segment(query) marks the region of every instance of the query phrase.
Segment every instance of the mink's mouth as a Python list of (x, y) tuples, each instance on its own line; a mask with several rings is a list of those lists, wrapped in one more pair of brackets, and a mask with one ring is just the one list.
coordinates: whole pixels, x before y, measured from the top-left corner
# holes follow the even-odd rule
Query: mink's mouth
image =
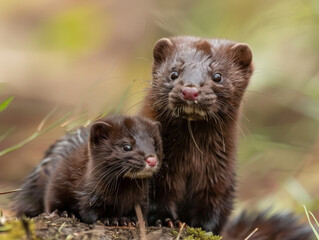
[(133, 179), (137, 178), (141, 179), (142, 178), (148, 178), (153, 176), (157, 171), (159, 167), (158, 164), (156, 166), (152, 167), (147, 166), (141, 170), (137, 171), (133, 171), (131, 170), (125, 173), (124, 177)]
[(203, 120), (207, 119), (207, 115), (206, 112), (196, 106), (192, 106), (188, 105), (187, 106), (183, 106), (175, 108), (174, 112), (173, 110), (173, 115), (177, 118), (184, 118), (190, 120), (190, 121)]

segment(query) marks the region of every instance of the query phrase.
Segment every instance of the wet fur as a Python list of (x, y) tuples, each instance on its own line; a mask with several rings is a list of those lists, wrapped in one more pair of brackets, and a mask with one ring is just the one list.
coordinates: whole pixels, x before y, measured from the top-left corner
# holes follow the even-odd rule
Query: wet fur
[[(149, 182), (148, 178), (128, 178), (123, 176), (129, 171), (134, 175), (145, 168), (145, 158), (151, 155), (157, 157), (161, 163), (162, 151), (159, 129), (157, 124), (140, 117), (127, 117), (115, 116), (101, 120), (90, 127), (79, 129), (77, 133), (68, 135), (55, 143), (46, 153), (46, 157), (28, 177), (22, 187), (22, 191), (16, 195), (14, 208), (18, 216), (23, 214), (32, 217), (44, 212), (51, 212), (57, 209), (59, 212), (66, 211), (74, 214), (86, 223), (92, 223), (99, 219), (118, 217), (135, 217), (134, 206), (140, 204), (144, 215), (147, 214), (148, 204), (148, 194)], [(123, 152), (121, 146), (125, 143), (129, 143), (133, 146), (133, 150), (129, 152)]]
[[(232, 209), (236, 182), (235, 177), (236, 145), (238, 118), (241, 100), (253, 71), (252, 57), (250, 49), (247, 45), (225, 40), (188, 37), (177, 37), (158, 41), (154, 48), (154, 54), (152, 87), (148, 91), (142, 110), (143, 115), (162, 123), (163, 146), (164, 152), (163, 168), (157, 176), (153, 185), (149, 222), (154, 225), (157, 219), (170, 218), (174, 220), (180, 220), (193, 227), (201, 227), (218, 235), (226, 222)], [(184, 86), (197, 87), (200, 91), (197, 102), (189, 103), (204, 115), (193, 114), (192, 116), (185, 114), (184, 107), (190, 105), (182, 98), (181, 91)], [(221, 84), (213, 82), (211, 78), (215, 72), (221, 73), (224, 79)], [(173, 81), (169, 78), (172, 71), (179, 71), (179, 78)]]

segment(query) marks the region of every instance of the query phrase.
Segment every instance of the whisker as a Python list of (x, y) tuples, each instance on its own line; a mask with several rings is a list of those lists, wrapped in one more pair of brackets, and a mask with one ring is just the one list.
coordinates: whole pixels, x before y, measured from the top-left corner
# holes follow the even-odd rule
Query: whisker
[(197, 144), (193, 135), (192, 129), (191, 128), (191, 124), (189, 120), (187, 121), (188, 123), (188, 129), (191, 137), (196, 147), (203, 156), (204, 154), (200, 149)]

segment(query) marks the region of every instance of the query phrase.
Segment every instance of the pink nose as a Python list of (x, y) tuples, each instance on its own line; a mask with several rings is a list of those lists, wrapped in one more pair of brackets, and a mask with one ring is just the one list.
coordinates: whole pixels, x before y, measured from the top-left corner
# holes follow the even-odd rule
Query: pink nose
[(185, 100), (192, 100), (192, 101), (196, 100), (199, 94), (199, 92), (197, 88), (195, 87), (185, 87), (182, 89), (182, 93)]
[(155, 157), (148, 157), (146, 160), (147, 164), (152, 167), (156, 166), (157, 160), (157, 158)]

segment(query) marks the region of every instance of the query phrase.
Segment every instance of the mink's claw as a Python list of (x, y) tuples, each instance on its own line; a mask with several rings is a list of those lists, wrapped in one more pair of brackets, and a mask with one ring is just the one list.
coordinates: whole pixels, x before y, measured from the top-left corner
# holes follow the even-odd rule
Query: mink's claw
[(120, 225), (123, 226), (132, 226), (132, 221), (127, 217), (121, 217), (120, 220)]
[(131, 222), (132, 226), (136, 227), (138, 223), (137, 224), (137, 220), (136, 217), (131, 217)]
[(124, 218), (120, 218), (120, 223), (119, 221), (120, 225), (121, 226), (127, 226), (128, 224), (128, 219)]
[(163, 225), (162, 221), (159, 219), (155, 222), (155, 226), (162, 227)]
[(103, 221), (104, 225), (109, 226), (110, 224), (110, 219), (109, 218), (105, 218)]
[(119, 226), (119, 224), (118, 217), (117, 219), (116, 217), (112, 219), (111, 224), (113, 226), (117, 226), (115, 227)]
[(174, 226), (173, 222), (170, 218), (166, 218), (165, 221), (165, 225), (170, 228), (173, 228)]
[(131, 219), (127, 217), (123, 217), (117, 218), (119, 217), (115, 217), (111, 218), (107, 218), (103, 219), (103, 221), (104, 225), (109, 226), (116, 226), (114, 227), (123, 226), (127, 226), (131, 227), (136, 226), (136, 222), (135, 224), (134, 219)]
[[(182, 224), (183, 223), (179, 220), (175, 220), (174, 222), (171, 218), (167, 218), (163, 221), (160, 219), (159, 219), (155, 222), (155, 226), (160, 227), (164, 226), (170, 228), (176, 227), (181, 228)], [(164, 225), (163, 223), (164, 221)]]
[(69, 216), (68, 212), (66, 211), (64, 211), (60, 213), (60, 216), (66, 218), (70, 217)]
[(181, 229), (183, 225), (183, 224), (180, 220), (176, 220), (174, 224), (177, 228)]

